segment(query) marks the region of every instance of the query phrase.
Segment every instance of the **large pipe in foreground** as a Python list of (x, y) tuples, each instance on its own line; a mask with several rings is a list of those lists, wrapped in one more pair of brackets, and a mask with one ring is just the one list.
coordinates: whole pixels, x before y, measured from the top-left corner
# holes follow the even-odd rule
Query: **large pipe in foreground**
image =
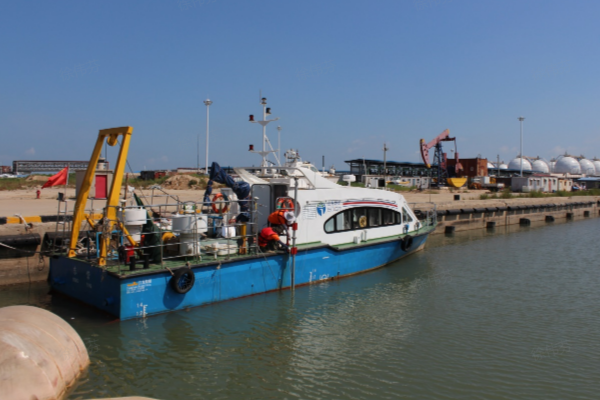
[(73, 384), (90, 362), (86, 347), (77, 332), (65, 321), (47, 310), (29, 306), (9, 306), (0, 309), (0, 397), (13, 400), (47, 399), (49, 400), (60, 399), (69, 387)]

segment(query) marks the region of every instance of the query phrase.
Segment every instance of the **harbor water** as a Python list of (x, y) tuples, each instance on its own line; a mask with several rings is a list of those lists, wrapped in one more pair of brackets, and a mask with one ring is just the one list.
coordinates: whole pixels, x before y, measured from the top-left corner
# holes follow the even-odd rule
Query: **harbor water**
[(600, 228), (597, 218), (582, 221), (463, 232), (452, 236), (432, 235), (425, 250), (374, 272), (295, 290), (250, 297), (139, 320), (120, 321), (59, 296), (51, 296), (45, 283), (0, 288), (0, 305), (31, 304), (51, 310), (69, 322), (85, 341), (93, 363), (68, 398), (77, 399), (138, 395), (168, 400), (187, 399), (524, 399), (596, 399), (600, 390), (600, 250), (597, 244)]

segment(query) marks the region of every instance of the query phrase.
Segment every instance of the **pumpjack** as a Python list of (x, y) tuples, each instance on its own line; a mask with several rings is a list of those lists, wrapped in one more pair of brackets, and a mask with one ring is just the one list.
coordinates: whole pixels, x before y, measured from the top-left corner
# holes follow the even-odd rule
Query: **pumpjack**
[[(423, 161), (428, 169), (432, 167), (429, 160), (429, 150), (433, 148), (435, 149), (433, 162), (433, 166), (437, 168), (437, 180), (434, 186), (441, 187), (446, 186), (459, 187), (463, 186), (466, 181), (466, 178), (456, 178), (463, 170), (463, 168), (459, 161), (459, 154), (457, 150), (456, 139), (455, 137), (450, 137), (449, 129), (446, 129), (439, 135), (429, 143), (426, 143), (424, 138), (420, 140), (420, 148)], [(447, 164), (447, 154), (443, 152), (442, 145), (443, 141), (453, 141), (455, 146), (454, 156), (455, 162), (453, 170), (449, 170)]]

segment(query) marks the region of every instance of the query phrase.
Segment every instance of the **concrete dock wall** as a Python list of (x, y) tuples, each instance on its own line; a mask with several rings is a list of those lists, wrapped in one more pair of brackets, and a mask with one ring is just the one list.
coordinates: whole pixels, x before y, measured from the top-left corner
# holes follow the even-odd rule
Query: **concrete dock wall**
[(541, 199), (521, 199), (510, 201), (482, 203), (468, 206), (460, 203), (461, 208), (451, 208), (450, 204), (443, 208), (438, 209), (438, 227), (433, 234), (439, 234), (456, 232), (475, 229), (484, 229), (503, 226), (525, 224), (535, 222), (548, 222), (571, 219), (593, 218), (600, 216), (600, 209), (597, 198), (592, 201), (587, 198), (583, 201), (563, 200), (558, 201), (554, 198), (545, 198)]

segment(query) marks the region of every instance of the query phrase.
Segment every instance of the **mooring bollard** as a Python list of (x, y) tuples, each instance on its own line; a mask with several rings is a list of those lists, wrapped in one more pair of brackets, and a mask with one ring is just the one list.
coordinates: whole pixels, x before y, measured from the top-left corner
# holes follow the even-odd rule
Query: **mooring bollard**
[(523, 226), (527, 226), (531, 224), (531, 221), (530, 220), (525, 218), (521, 218), (519, 222), (519, 224)]
[(455, 226), (446, 226), (445, 229), (445, 234), (453, 234), (455, 231)]
[(545, 217), (545, 221), (548, 222), (554, 222), (555, 220), (556, 219), (552, 216), (549, 215)]
[(496, 224), (496, 222), (494, 221), (489, 221), (488, 223), (487, 221), (486, 228), (489, 229), (494, 229)]

